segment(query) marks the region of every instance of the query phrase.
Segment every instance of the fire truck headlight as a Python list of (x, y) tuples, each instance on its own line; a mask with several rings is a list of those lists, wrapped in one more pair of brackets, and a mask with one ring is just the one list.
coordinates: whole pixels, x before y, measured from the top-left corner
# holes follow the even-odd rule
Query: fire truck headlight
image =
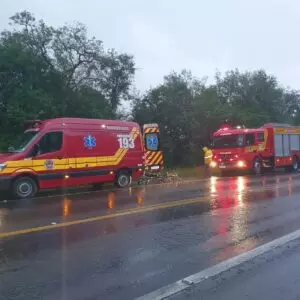
[(238, 160), (237, 165), (239, 168), (244, 168), (246, 165), (244, 161), (239, 161)]
[(213, 160), (210, 164), (211, 169), (212, 168), (216, 168), (217, 167), (217, 163), (214, 161)]
[(5, 164), (0, 164), (0, 172), (4, 170), (5, 169), (7, 165)]

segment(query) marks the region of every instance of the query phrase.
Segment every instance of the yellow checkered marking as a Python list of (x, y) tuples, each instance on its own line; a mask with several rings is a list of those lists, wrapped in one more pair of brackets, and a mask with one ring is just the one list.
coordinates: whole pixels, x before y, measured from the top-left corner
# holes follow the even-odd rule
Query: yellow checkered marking
[(149, 166), (153, 165), (157, 165), (161, 164), (163, 160), (163, 156), (161, 151), (155, 152), (157, 151), (147, 151), (146, 154), (146, 165)]
[(144, 130), (144, 134), (151, 133), (159, 133), (159, 128), (147, 128)]

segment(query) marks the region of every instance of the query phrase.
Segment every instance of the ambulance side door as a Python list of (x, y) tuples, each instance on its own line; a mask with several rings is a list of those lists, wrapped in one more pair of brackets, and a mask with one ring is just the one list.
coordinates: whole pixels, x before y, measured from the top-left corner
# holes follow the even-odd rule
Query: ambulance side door
[(42, 186), (48, 188), (57, 187), (62, 185), (64, 178), (64, 174), (68, 165), (68, 158), (65, 157), (64, 152), (64, 135), (62, 130), (56, 130), (49, 132), (45, 133), (34, 146), (31, 153), (32, 157), (33, 164), (33, 168), (37, 174)]

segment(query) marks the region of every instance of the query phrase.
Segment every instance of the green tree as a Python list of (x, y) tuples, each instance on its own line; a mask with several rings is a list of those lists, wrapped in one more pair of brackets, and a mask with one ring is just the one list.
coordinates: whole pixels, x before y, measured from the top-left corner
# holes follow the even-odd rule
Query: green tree
[(243, 123), (249, 126), (258, 126), (268, 122), (283, 122), (288, 121), (290, 115), (288, 114), (289, 106), (284, 88), (279, 85), (275, 77), (267, 74), (264, 70), (260, 70), (252, 72), (247, 72), (241, 73), (237, 70), (226, 72), (225, 77), (221, 77), (219, 73), (216, 76), (216, 87), (222, 103), (227, 103), (231, 108), (229, 112), (229, 118)]
[(204, 88), (203, 83), (194, 79), (189, 72), (184, 71), (180, 74), (174, 73), (166, 76), (163, 84), (151, 90), (141, 99), (137, 99), (134, 104), (133, 113), (133, 118), (137, 120), (141, 123), (156, 122), (160, 124), (162, 138), (161, 136), (162, 147), (164, 151), (166, 163), (170, 165), (182, 165), (196, 163), (195, 154), (198, 158), (201, 152), (199, 142), (196, 136), (200, 124), (195, 113), (196, 99), (195, 95), (201, 93)]
[(42, 20), (37, 21), (31, 13), (24, 11), (15, 15), (10, 18), (11, 29), (2, 32), (0, 38), (0, 110), (2, 143), (24, 128), (22, 124), (25, 119), (50, 118), (63, 116), (76, 117), (113, 118), (117, 116), (117, 110), (122, 100), (128, 100), (130, 96), (130, 91), (135, 71), (134, 61), (132, 56), (125, 53), (118, 53), (113, 50), (104, 50), (102, 41), (88, 37), (86, 26), (79, 23), (72, 26), (64, 26), (56, 28), (49, 26)]
[(297, 91), (284, 89), (277, 81), (275, 77), (267, 74), (262, 70), (241, 73), (237, 70), (227, 72), (224, 77), (217, 73), (215, 84), (207, 85), (203, 81), (195, 79), (190, 73), (185, 71), (179, 74), (173, 73), (165, 77), (164, 83), (150, 90), (142, 97), (136, 99), (133, 109), (133, 117), (141, 123), (150, 122), (156, 122), (160, 124), (162, 133), (161, 139), (166, 162), (169, 166), (176, 165), (196, 165), (201, 163), (202, 154), (201, 147), (208, 144), (212, 135), (227, 118), (234, 124), (239, 125), (243, 124), (247, 127), (257, 127), (269, 122), (286, 122), (295, 124), (300, 120), (299, 95)]

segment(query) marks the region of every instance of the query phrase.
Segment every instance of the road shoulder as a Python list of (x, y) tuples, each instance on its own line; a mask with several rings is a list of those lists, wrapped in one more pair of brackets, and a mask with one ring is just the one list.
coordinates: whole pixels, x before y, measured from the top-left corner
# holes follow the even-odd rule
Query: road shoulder
[(300, 282), (300, 238), (265, 253), (249, 261), (230, 269), (227, 271), (203, 281), (199, 284), (192, 285), (186, 289), (169, 298), (173, 300), (198, 299), (213, 300), (221, 299), (223, 300), (242, 299), (271, 299), (275, 300), (288, 299), (300, 299), (300, 292), (299, 288)]

